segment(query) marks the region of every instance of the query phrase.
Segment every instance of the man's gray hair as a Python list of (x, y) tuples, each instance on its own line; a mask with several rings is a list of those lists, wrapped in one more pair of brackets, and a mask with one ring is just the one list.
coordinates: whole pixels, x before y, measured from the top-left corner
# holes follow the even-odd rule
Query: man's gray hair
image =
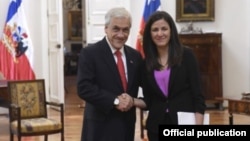
[(131, 26), (132, 20), (130, 13), (123, 7), (115, 7), (117, 8), (113, 8), (108, 11), (105, 16), (105, 26), (109, 25), (112, 18), (128, 18), (130, 22), (130, 26)]

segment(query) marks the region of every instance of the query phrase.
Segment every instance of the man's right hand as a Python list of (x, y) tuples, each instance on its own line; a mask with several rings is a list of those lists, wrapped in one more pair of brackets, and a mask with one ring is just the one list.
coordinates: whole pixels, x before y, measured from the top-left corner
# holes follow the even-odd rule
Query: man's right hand
[(133, 99), (129, 94), (125, 93), (121, 94), (119, 97), (118, 95), (119, 103), (116, 107), (117, 109), (123, 112), (125, 112), (131, 109), (132, 106), (133, 108)]

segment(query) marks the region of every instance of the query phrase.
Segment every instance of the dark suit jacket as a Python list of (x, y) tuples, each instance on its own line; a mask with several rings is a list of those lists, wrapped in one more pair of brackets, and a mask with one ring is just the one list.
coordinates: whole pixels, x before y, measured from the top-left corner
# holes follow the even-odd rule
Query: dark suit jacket
[[(135, 112), (135, 108), (133, 108), (127, 112), (121, 112), (117, 110), (113, 104), (115, 98), (123, 92), (122, 82), (121, 82), (118, 70), (111, 50), (105, 38), (103, 40), (82, 49), (79, 57), (79, 61), (77, 85), (78, 94), (80, 98), (86, 101), (86, 105), (84, 113), (84, 119), (82, 137), (82, 141), (134, 141), (135, 121), (136, 117)], [(138, 90), (139, 84), (139, 66), (142, 62), (142, 58), (139, 52), (132, 48), (125, 45), (124, 49), (126, 57), (127, 67), (128, 84), (127, 93), (133, 97), (137, 97)]]
[(158, 86), (156, 81), (154, 77), (154, 73), (152, 72), (149, 73), (145, 71), (146, 69), (144, 67), (143, 80), (143, 92), (144, 96), (149, 112), (148, 118), (146, 124), (147, 129), (152, 131), (157, 132), (159, 124), (161, 124), (164, 118), (165, 113), (167, 108), (169, 109), (169, 113), (174, 123), (178, 125), (177, 118), (177, 111), (195, 112), (204, 113), (205, 107), (205, 101), (202, 92), (201, 88), (200, 75), (196, 59), (191, 49), (185, 48), (184, 49), (183, 57), (181, 65), (172, 67), (170, 75), (169, 88), (168, 98), (165, 97), (162, 92)]

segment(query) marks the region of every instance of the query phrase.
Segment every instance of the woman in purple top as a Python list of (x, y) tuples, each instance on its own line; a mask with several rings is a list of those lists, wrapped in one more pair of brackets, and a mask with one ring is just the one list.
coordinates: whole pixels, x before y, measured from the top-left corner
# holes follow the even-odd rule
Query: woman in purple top
[(149, 111), (146, 126), (149, 141), (158, 141), (158, 126), (161, 124), (178, 124), (177, 115), (177, 111), (190, 112), (194, 112), (195, 116), (196, 124), (203, 124), (203, 116), (206, 108), (205, 101), (201, 88), (200, 74), (197, 61), (191, 49), (182, 45), (180, 43), (176, 26), (171, 16), (166, 11), (158, 11), (151, 15), (146, 24), (143, 37), (143, 46), (145, 57), (142, 76), (142, 84), (144, 99), (134, 99), (134, 105), (141, 108), (144, 108)]

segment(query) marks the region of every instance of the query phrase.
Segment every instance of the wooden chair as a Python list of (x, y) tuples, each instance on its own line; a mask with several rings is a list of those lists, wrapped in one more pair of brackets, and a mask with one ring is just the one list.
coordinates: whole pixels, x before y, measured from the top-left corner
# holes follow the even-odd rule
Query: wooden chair
[[(44, 79), (39, 79), (35, 80), (31, 80), (13, 81), (8, 81), (8, 90), (10, 97), (9, 116), (10, 128), (10, 141), (14, 141), (14, 135), (17, 135), (19, 141), (21, 141), (21, 136), (37, 136), (44, 135), (44, 140), (47, 141), (49, 134), (61, 133), (61, 141), (64, 141), (64, 104), (54, 103), (46, 101), (45, 84)], [(47, 111), (47, 106), (52, 106), (59, 109), (60, 113), (60, 120), (56, 119), (49, 118)]]

